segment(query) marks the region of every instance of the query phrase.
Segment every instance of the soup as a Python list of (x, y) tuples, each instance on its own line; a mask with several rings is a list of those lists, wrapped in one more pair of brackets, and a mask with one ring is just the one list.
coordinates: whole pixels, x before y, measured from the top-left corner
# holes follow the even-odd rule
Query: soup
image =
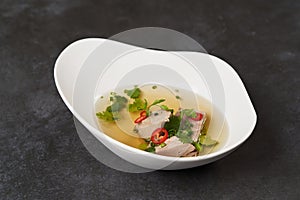
[(225, 144), (228, 133), (228, 126), (223, 116), (209, 101), (198, 95), (186, 90), (167, 87), (160, 85), (149, 84), (138, 87), (136, 85), (133, 89), (120, 88), (113, 92), (103, 95), (96, 101), (95, 108), (98, 118), (98, 124), (101, 131), (114, 139), (133, 147), (155, 153), (168, 156), (176, 156), (180, 157), (204, 155), (217, 150)]

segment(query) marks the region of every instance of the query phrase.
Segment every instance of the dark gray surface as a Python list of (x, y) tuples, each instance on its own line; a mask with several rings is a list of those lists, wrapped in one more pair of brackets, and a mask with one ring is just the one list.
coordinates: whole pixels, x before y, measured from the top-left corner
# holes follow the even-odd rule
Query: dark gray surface
[[(207, 0), (201, 1), (67, 1), (19, 1), (1, 0), (0, 5), (0, 127), (0, 199), (7, 199), (204, 199), (296, 199), (300, 197), (300, 166), (299, 101), (300, 97), (299, 78), (300, 17), (299, 13), (300, 5), (299, 1), (273, 1), (268, 3), (260, 1), (211, 2)], [(90, 37), (108, 37), (121, 31), (142, 26), (158, 26), (178, 30), (192, 37), (202, 44), (210, 53), (218, 56), (231, 63), (244, 81), (258, 115), (258, 122), (252, 136), (236, 151), (227, 157), (209, 165), (188, 170), (174, 171), (160, 171), (144, 174), (129, 174), (113, 170), (101, 164), (90, 155), (81, 143), (74, 126), (72, 116), (63, 103), (56, 90), (53, 79), (53, 66), (56, 58), (62, 49), (70, 43), (81, 38)]]

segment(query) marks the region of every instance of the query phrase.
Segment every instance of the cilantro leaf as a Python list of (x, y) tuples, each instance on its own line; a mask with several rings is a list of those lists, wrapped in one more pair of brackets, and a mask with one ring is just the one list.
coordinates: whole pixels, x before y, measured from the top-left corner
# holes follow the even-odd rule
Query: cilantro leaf
[(122, 110), (124, 108), (125, 108), (128, 101), (125, 97), (117, 95), (113, 96), (111, 96), (112, 98), (112, 102), (113, 102), (111, 106), (112, 112), (118, 112)]
[(134, 87), (134, 88), (130, 90), (126, 90), (125, 88), (124, 93), (126, 93), (130, 98), (135, 99), (139, 98), (140, 94), (141, 94), (141, 90), (137, 87)]
[(201, 135), (199, 140), (199, 144), (200, 143), (205, 146), (212, 146), (218, 144), (218, 141), (211, 139), (209, 136), (205, 135)]
[(180, 124), (180, 120), (179, 116), (176, 116), (172, 115), (169, 117), (169, 121), (165, 123), (164, 127), (168, 132), (170, 137), (174, 136), (177, 132), (179, 128)]
[(128, 101), (125, 97), (115, 94), (117, 93), (111, 92), (111, 95), (109, 99), (111, 102), (112, 103), (111, 106), (108, 106), (105, 111), (100, 112), (96, 113), (96, 116), (100, 119), (107, 121), (114, 121), (119, 119), (118, 115), (118, 111), (119, 112), (126, 107)]
[(194, 126), (193, 125), (189, 120), (182, 120), (180, 126), (181, 124), (180, 129), (183, 130), (192, 130), (190, 129)]
[(148, 144), (147, 143), (143, 143), (139, 145), (138, 148), (142, 150), (146, 150), (148, 148)]
[(172, 114), (174, 111), (175, 110), (168, 108), (168, 106), (164, 105), (160, 105), (160, 108), (166, 111), (170, 111)]
[(168, 122), (165, 123), (164, 127), (168, 132), (170, 137), (174, 136), (174, 135), (178, 137), (181, 142), (186, 143), (192, 143), (193, 141), (191, 137), (193, 133), (192, 128), (191, 130), (192, 125), (188, 120), (182, 121), (181, 120), (180, 116), (171, 115)]
[(203, 145), (202, 147), (201, 143), (197, 142), (194, 142), (192, 143), (197, 151), (200, 152), (203, 150)]
[(100, 119), (107, 121), (113, 121), (118, 119), (115, 115), (117, 114), (113, 114), (111, 106), (108, 106), (105, 111), (96, 113), (96, 116)]
[(145, 150), (145, 151), (153, 153), (155, 152), (155, 148), (156, 147), (152, 146), (146, 149)]
[(154, 105), (156, 105), (165, 101), (165, 99), (156, 99), (153, 103), (149, 105), (149, 108)]
[(182, 143), (192, 143), (193, 141), (191, 137), (191, 136), (193, 132), (190, 130), (179, 130), (175, 135), (177, 136)]
[(197, 114), (195, 110), (193, 109), (183, 109), (185, 110), (181, 110), (181, 116), (182, 118), (184, 114), (186, 116), (189, 117), (193, 118), (197, 117)]
[(129, 112), (134, 112), (142, 110), (145, 110), (147, 106), (147, 102), (145, 99), (144, 101), (140, 99), (135, 99), (135, 101), (131, 104), (129, 104), (128, 108)]

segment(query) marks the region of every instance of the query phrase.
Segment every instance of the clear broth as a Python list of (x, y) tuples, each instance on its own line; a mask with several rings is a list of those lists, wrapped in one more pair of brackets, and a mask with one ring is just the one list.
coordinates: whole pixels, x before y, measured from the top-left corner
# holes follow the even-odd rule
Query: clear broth
[[(190, 91), (181, 89), (177, 90), (177, 89), (160, 85), (149, 84), (138, 87), (142, 90), (141, 99), (147, 99), (148, 102), (152, 102), (156, 99), (160, 99), (162, 98), (166, 100), (163, 104), (168, 106), (170, 108), (174, 109), (175, 114), (179, 108), (192, 108), (200, 110), (207, 113), (207, 119), (204, 126), (207, 128), (207, 135), (218, 141), (218, 144), (212, 147), (206, 147), (199, 155), (204, 155), (216, 151), (225, 145), (228, 135), (228, 127), (225, 119), (221, 113), (206, 99)], [(134, 132), (134, 120), (139, 116), (138, 112), (134, 113), (130, 113), (125, 109), (120, 113), (121, 119), (116, 122), (109, 122), (97, 119), (101, 131), (107, 135), (118, 141), (133, 147), (138, 148), (146, 142)], [(95, 112), (100, 112), (106, 109), (106, 107), (110, 105), (109, 97), (109, 93), (104, 95), (95, 102)], [(129, 88), (120, 88), (115, 91), (118, 95), (126, 96), (123, 91)], [(152, 86), (156, 86), (155, 90)]]

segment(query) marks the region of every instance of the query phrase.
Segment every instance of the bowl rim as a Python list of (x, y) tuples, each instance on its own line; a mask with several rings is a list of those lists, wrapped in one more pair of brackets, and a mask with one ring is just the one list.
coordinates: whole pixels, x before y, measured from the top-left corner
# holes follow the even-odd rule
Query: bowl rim
[[(235, 70), (231, 67), (228, 63), (214, 55), (208, 54), (211, 58), (222, 62), (223, 66), (227, 68), (238, 77), (242, 84), (245, 94), (251, 105), (252, 110), (254, 115), (254, 120), (249, 129), (248, 133), (243, 135), (238, 141), (233, 144), (220, 149), (214, 152), (204, 155), (193, 157), (173, 157), (160, 155), (147, 152), (130, 146), (116, 140), (110, 137), (96, 128), (91, 125), (85, 120), (75, 111), (70, 103), (65, 96), (58, 80), (58, 68), (60, 67), (60, 63), (66, 53), (73, 47), (80, 44), (80, 43), (98, 41), (96, 42), (108, 40), (104, 38), (84, 38), (86, 39), (81, 39), (74, 42), (64, 48), (57, 58), (54, 65), (54, 81), (59, 94), (66, 105), (76, 119), (78, 119), (80, 123), (84, 126), (97, 138), (96, 135), (114, 145), (116, 145), (129, 152), (138, 154), (161, 160), (181, 162), (189, 162), (205, 160), (212, 158), (217, 157), (230, 152), (246, 141), (251, 135), (256, 125), (257, 121), (257, 115), (254, 108), (249, 95), (242, 80)], [(191, 53), (204, 54), (200, 52), (188, 51), (169, 51), (176, 53), (176, 52), (185, 53)], [(112, 150), (110, 149), (104, 144), (111, 152)], [(115, 41), (115, 42), (122, 43), (122, 42)], [(158, 51), (160, 50), (155, 50), (151, 49), (154, 51)], [(127, 44), (133, 46), (135, 45)]]

